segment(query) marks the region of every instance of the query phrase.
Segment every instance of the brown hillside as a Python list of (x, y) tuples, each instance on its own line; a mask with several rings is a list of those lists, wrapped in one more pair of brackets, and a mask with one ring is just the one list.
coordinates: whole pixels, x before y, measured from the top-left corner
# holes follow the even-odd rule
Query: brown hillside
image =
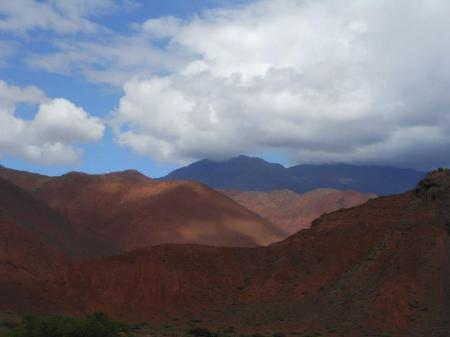
[[(20, 229), (21, 232), (27, 232), (46, 245), (76, 260), (82, 260), (93, 255), (107, 255), (112, 252), (106, 245), (102, 245), (94, 236), (83, 228), (72, 224), (65, 219), (62, 215), (34, 196), (8, 181), (0, 177), (0, 214), (5, 224), (13, 224)], [(8, 235), (2, 234), (0, 239), (8, 240)]]
[(35, 195), (67, 218), (70, 222), (93, 232), (103, 241), (113, 244), (117, 252), (165, 243), (194, 243), (223, 246), (249, 246), (264, 245), (279, 240), (284, 237), (268, 222), (212, 189), (194, 182), (169, 182), (152, 180), (135, 171), (124, 172), (101, 175), (90, 175), (79, 173), (72, 173), (51, 179), (37, 189)]
[(34, 173), (6, 168), (7, 167), (0, 166), (0, 176), (6, 180), (10, 181), (24, 190), (29, 192), (33, 192), (40, 186), (49, 180), (51, 177)]
[(368, 200), (376, 196), (373, 194), (356, 192), (354, 191), (341, 191), (333, 189), (317, 189), (301, 194), (288, 190), (281, 190), (269, 192), (245, 191), (222, 191), (227, 195), (240, 204), (258, 214), (262, 217), (270, 221), (288, 236), (293, 234), (302, 229), (309, 228), (312, 221), (324, 214), (344, 208), (350, 208), (364, 203)]
[(45, 281), (51, 273), (60, 271), (67, 266), (70, 260), (63, 252), (72, 253), (75, 245), (60, 236), (61, 232), (58, 227), (64, 225), (64, 221), (51, 209), (6, 180), (0, 178), (0, 310), (5, 310), (12, 307), (19, 311), (35, 310), (39, 308), (50, 310), (52, 301), (48, 301), (48, 288)]

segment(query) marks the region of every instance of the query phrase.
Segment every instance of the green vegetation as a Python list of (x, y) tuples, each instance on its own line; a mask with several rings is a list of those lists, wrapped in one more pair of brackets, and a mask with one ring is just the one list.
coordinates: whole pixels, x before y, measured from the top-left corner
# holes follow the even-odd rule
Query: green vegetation
[(96, 314), (80, 317), (50, 316), (24, 316), (21, 323), (17, 326), (12, 328), (5, 336), (10, 337), (116, 337), (127, 336), (131, 329), (131, 327), (121, 322), (112, 319), (103, 313), (96, 313)]
[[(193, 325), (186, 331), (182, 326), (171, 326), (166, 324), (158, 327), (151, 327), (146, 322), (131, 324), (127, 324), (113, 319), (103, 313), (95, 313), (95, 314), (77, 317), (72, 317), (57, 315), (50, 315), (40, 316), (36, 315), (18, 316), (0, 316), (0, 337), (145, 337), (257, 337), (286, 337), (285, 333), (279, 332), (269, 335), (265, 335), (258, 333), (247, 335), (241, 334), (233, 327), (224, 327), (217, 330), (211, 331), (207, 328)], [(199, 323), (200, 319), (194, 322)]]
[(196, 327), (188, 330), (187, 337), (286, 337), (285, 333), (277, 332), (272, 335), (266, 335), (259, 333), (255, 333), (250, 335), (240, 334), (236, 331), (234, 327), (229, 327), (224, 329), (220, 329), (216, 331), (211, 331), (205, 328), (200, 327)]
[(206, 328), (196, 327), (197, 328), (193, 328), (189, 329), (188, 334), (189, 335), (195, 337), (215, 337), (215, 334), (214, 334), (207, 329)]

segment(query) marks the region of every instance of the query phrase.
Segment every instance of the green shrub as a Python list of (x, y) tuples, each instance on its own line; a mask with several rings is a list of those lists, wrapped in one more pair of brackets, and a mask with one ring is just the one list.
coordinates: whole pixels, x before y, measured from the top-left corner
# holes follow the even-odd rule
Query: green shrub
[(195, 337), (214, 337), (214, 334), (208, 330), (209, 329), (198, 327), (193, 328), (189, 329), (188, 334)]
[(97, 313), (92, 315), (81, 317), (49, 316), (25, 316), (21, 324), (10, 333), (10, 337), (119, 337), (122, 332), (129, 330), (125, 324), (111, 319), (104, 313)]
[(286, 335), (284, 333), (280, 332), (275, 332), (273, 335), (273, 337), (286, 337)]
[(251, 336), (253, 337), (266, 337), (262, 334), (260, 333), (256, 333)]
[(0, 321), (0, 325), (1, 325), (6, 328), (11, 329), (16, 328), (19, 324), (20, 323), (9, 321), (2, 321), (1, 323)]

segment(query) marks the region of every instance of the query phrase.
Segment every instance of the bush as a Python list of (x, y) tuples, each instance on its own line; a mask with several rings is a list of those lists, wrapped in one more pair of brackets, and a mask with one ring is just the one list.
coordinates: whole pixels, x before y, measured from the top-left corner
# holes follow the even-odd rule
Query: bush
[(111, 319), (104, 313), (97, 313), (92, 315), (81, 317), (49, 316), (25, 316), (22, 321), (19, 327), (15, 328), (10, 335), (12, 337), (119, 337), (121, 332), (126, 332), (128, 329), (125, 324)]
[(262, 334), (260, 333), (256, 333), (251, 336), (253, 337), (266, 337)]
[(196, 327), (197, 328), (193, 328), (189, 329), (188, 334), (195, 337), (214, 337), (214, 334), (207, 329), (206, 328)]
[(283, 333), (279, 332), (275, 332), (273, 335), (273, 337), (285, 337), (287, 336)]
[(20, 323), (9, 321), (2, 321), (0, 324), (1, 325), (6, 328), (11, 329), (16, 328), (19, 324)]

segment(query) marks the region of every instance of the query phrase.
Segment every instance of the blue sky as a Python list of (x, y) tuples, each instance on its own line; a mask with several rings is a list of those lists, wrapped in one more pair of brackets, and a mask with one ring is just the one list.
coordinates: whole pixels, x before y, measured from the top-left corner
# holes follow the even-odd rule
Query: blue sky
[[(72, 170), (96, 173), (135, 168), (152, 177), (158, 177), (181, 165), (203, 158), (224, 159), (243, 153), (263, 157), (283, 164), (345, 162), (360, 164), (377, 164), (424, 169), (450, 165), (450, 119), (448, 91), (450, 85), (450, 45), (449, 2), (442, 0), (422, 0), (413, 8), (404, 0), (391, 4), (387, 1), (351, 0), (345, 5), (333, 1), (257, 0), (174, 0), (170, 1), (98, 0), (18, 0), (0, 3), (0, 163), (5, 166), (50, 174), (59, 174)], [(421, 35), (414, 33), (419, 27)]]

